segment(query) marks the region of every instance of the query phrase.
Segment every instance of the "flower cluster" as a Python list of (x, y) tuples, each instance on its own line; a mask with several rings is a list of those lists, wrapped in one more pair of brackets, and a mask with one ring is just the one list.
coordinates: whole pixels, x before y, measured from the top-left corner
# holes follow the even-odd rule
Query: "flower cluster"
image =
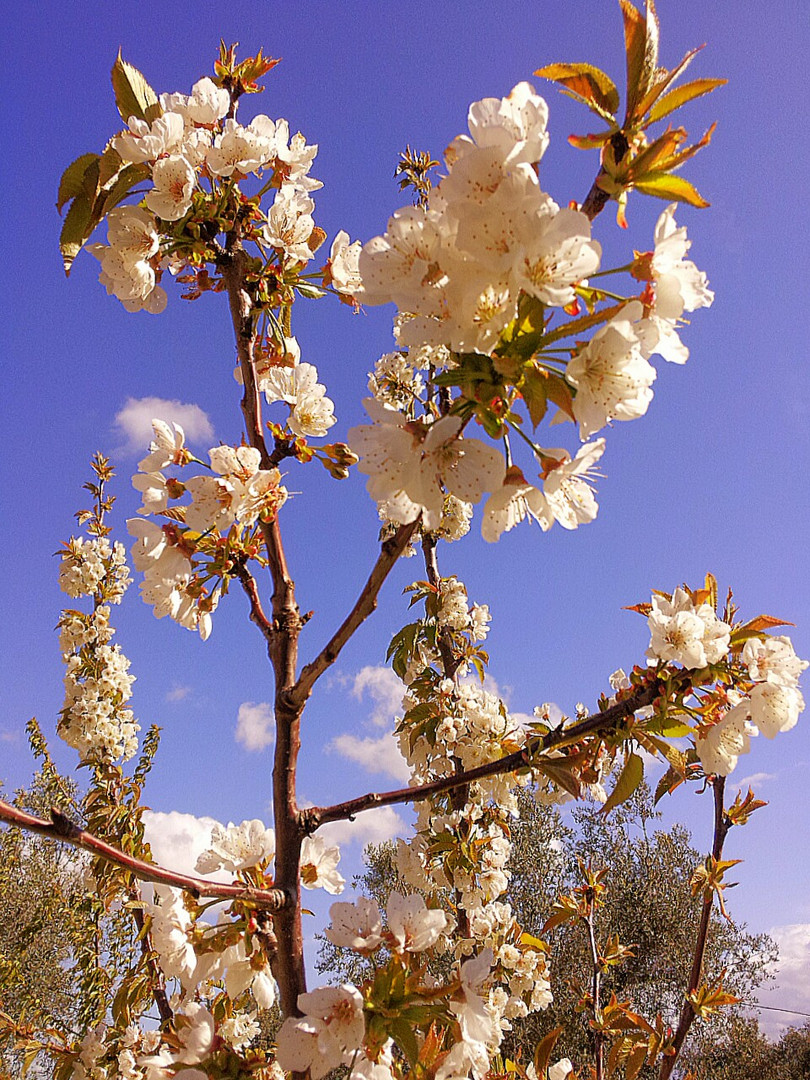
[[(101, 262), (101, 283), (131, 311), (161, 312), (168, 298), (159, 280), (167, 269), (175, 275), (188, 267), (194, 280), (200, 265), (199, 232), (229, 200), (242, 201), (239, 184), (248, 178), (268, 176), (261, 191), (273, 190), (273, 202), (264, 213), (255, 201), (250, 218), (250, 237), (269, 258), (277, 273), (296, 276), (313, 258), (324, 237), (314, 222), (312, 193), (323, 185), (309, 174), (318, 149), (298, 133), (291, 137), (288, 121), (258, 114), (245, 126), (235, 119), (235, 104), (228, 90), (206, 77), (195, 84), (190, 95), (161, 94), (150, 121), (131, 115), (125, 130), (114, 138), (108, 150), (120, 170), (128, 170), (133, 179), (152, 182), (139, 205), (117, 206), (107, 213), (107, 244), (95, 243), (88, 248)], [(339, 233), (320, 276), (324, 286), (350, 299), (361, 290), (357, 269), (359, 245), (350, 243), (346, 233)]]
[(735, 768), (739, 756), (750, 751), (750, 736), (758, 734), (771, 738), (794, 727), (805, 703), (798, 684), (800, 675), (809, 665), (798, 657), (788, 636), (767, 636), (753, 623), (737, 628), (719, 618), (704, 594), (678, 587), (672, 595), (654, 594), (648, 615), (651, 639), (648, 655), (650, 662), (679, 664), (685, 669), (694, 671), (719, 665), (727, 670), (716, 691), (706, 694), (695, 736), (695, 748), (703, 769), (708, 773), (727, 775)]
[(110, 625), (110, 604), (119, 604), (130, 582), (123, 544), (110, 542), (106, 536), (72, 538), (61, 552), (60, 587), (72, 598), (93, 597), (93, 609), (89, 613), (71, 609), (64, 610), (59, 621), (60, 647), (65, 665), (65, 697), (57, 730), (67, 744), (76, 749), (82, 762), (97, 762), (131, 758), (137, 750), (138, 725), (127, 703), (131, 697), (134, 677), (128, 673), (130, 664), (118, 645), (110, 644), (115, 632)]
[(589, 219), (579, 211), (561, 208), (540, 188), (536, 167), (548, 143), (546, 102), (526, 83), (520, 83), (504, 100), (488, 99), (472, 104), (469, 113), (469, 134), (456, 137), (444, 155), (448, 175), (430, 193), (429, 206), (399, 209), (390, 220), (385, 235), (369, 241), (362, 249), (359, 266), (366, 303), (396, 302), (399, 310), (411, 316), (399, 325), (399, 341), (405, 345), (444, 345), (458, 352), (489, 352), (498, 342), (502, 331), (515, 316), (522, 291), (550, 305), (567, 305), (575, 298), (573, 286), (598, 268), (602, 249), (591, 237)]
[[(525, 435), (515, 408), (522, 398), (535, 428), (551, 401), (558, 406), (558, 418), (576, 421), (583, 442), (612, 421), (636, 419), (647, 411), (657, 371), (648, 360), (656, 352), (673, 361), (686, 359), (676, 331), (683, 313), (712, 303), (704, 275), (685, 257), (690, 246), (684, 229), (675, 226), (673, 205), (660, 216), (655, 233), (655, 250), (636, 257), (630, 268), (634, 277), (646, 283), (642, 293), (569, 325), (550, 326), (549, 308), (577, 316), (579, 293), (592, 303), (615, 295), (588, 288), (586, 279), (600, 268), (601, 246), (591, 238), (590, 220), (579, 209), (561, 208), (539, 187), (539, 161), (548, 143), (546, 103), (523, 82), (505, 99), (484, 99), (469, 107), (469, 135), (459, 135), (445, 152), (446, 173), (422, 204), (397, 210), (384, 233), (365, 244), (358, 260), (365, 303), (397, 303), (395, 330), (402, 351), (382, 356), (369, 383), (374, 399), (365, 403), (373, 424), (355, 427), (348, 436), (383, 516), (396, 524), (420, 520), (424, 531), (438, 530), (443, 493), (474, 503), (489, 495), (483, 512), (482, 535), (491, 542), (523, 520), (534, 521), (545, 531), (556, 521), (569, 530), (594, 519), (598, 510), (593, 491), (594, 466), (604, 451), (604, 439), (587, 444), (573, 457), (568, 451), (542, 448)], [(529, 482), (521, 468), (463, 431), (473, 414), (494, 438), (516, 431), (530, 444), (544, 485)], [(457, 386), (462, 390), (447, 418), (448, 402), (437, 408), (435, 386)], [(568, 346), (556, 343), (600, 324), (590, 339)], [(428, 353), (428, 382), (422, 378), (418, 359)], [(530, 350), (521, 343), (532, 334)]]
[[(142, 494), (141, 515), (159, 515), (167, 519), (162, 526), (142, 517), (128, 520), (128, 529), (136, 540), (132, 553), (134, 566), (145, 575), (140, 593), (159, 619), (167, 615), (188, 629), (197, 630), (204, 641), (211, 633), (211, 614), (219, 602), (221, 590), (238, 561), (256, 553), (258, 522), (272, 520), (286, 499), (287, 491), (280, 483), (281, 476), (277, 468), (262, 469), (260, 452), (248, 446), (217, 446), (209, 451), (209, 472), (183, 480), (164, 474), (163, 469), (204, 463), (193, 457), (186, 447), (182, 427), (153, 420), (155, 437), (148, 456), (141, 461), (132, 485)], [(178, 503), (185, 495), (191, 496), (189, 504)]]

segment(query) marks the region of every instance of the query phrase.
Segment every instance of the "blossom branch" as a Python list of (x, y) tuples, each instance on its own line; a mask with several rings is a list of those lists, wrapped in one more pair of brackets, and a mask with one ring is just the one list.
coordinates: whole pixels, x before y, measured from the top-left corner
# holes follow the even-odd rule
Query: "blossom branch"
[[(682, 1008), (672, 1047), (672, 1052), (663, 1059), (658, 1080), (669, 1080), (687, 1035), (697, 1015), (689, 996), (698, 990), (702, 975), (714, 898), (713, 893), (707, 890), (704, 895), (693, 960), (686, 992), (686, 999)], [(714, 802), (714, 826), (712, 850), (712, 857), (716, 862), (722, 858), (724, 843), (732, 823), (725, 813), (724, 808), (725, 776), (715, 776), (711, 782)]]
[[(296, 791), (297, 760), (300, 749), (300, 720), (305, 698), (295, 702), (290, 694), (296, 680), (299, 635), (302, 623), (276, 517), (261, 524), (273, 585), (272, 605), (273, 621), (267, 635), (269, 657), (274, 668), (276, 736), (273, 773), (273, 806), (277, 845), (275, 865), (277, 885), (292, 901), (278, 912), (276, 930), (280, 946), (271, 967), (279, 987), (282, 1012), (287, 1016), (298, 1014), (297, 997), (306, 990), (301, 918), (300, 853), (303, 834), (299, 824)], [(241, 244), (238, 229), (234, 229), (226, 243), (232, 259), (222, 272), (227, 291), (244, 389), (241, 405), (250, 444), (260, 452), (262, 469), (275, 467), (263, 434), (260, 392), (254, 364), (255, 329), (252, 300), (246, 286), (248, 256)]]
[(559, 728), (531, 741), (526, 747), (511, 754), (468, 770), (422, 785), (394, 790), (384, 793), (372, 793), (328, 807), (311, 807), (301, 811), (301, 818), (306, 832), (311, 833), (327, 822), (350, 819), (360, 812), (386, 805), (420, 801), (488, 777), (531, 767), (538, 755), (553, 748), (574, 743), (589, 734), (618, 725), (641, 708), (652, 704), (666, 688), (663, 680), (656, 678), (650, 682), (637, 688), (620, 701), (601, 712), (594, 714), (567, 728)]
[[(455, 679), (462, 659), (454, 653), (451, 636), (446, 627), (442, 626), (437, 637), (437, 644), (445, 678)], [(425, 535), (422, 542), (422, 547), (428, 581), (434, 588), (439, 589), (441, 582), (437, 553), (437, 537), (430, 535)], [(455, 889), (455, 903), (460, 933), (465, 937), (469, 936), (470, 930), (468, 914), (462, 903), (462, 895), (460, 889)], [(454, 788), (451, 795), (451, 803), (454, 811), (462, 811), (468, 800), (469, 785), (465, 784)], [(459, 775), (464, 771), (462, 761), (456, 754), (451, 758), (455, 775)]]
[(51, 821), (38, 818), (0, 799), (0, 820), (8, 824), (87, 851), (95, 856), (132, 873), (137, 879), (182, 889), (197, 897), (202, 896), (225, 900), (240, 900), (278, 912), (289, 906), (291, 898), (281, 889), (259, 889), (243, 885), (213, 882), (197, 877), (178, 873), (128, 855), (78, 826), (56, 809), (51, 809)]
[(417, 521), (399, 526), (395, 535), (382, 544), (380, 554), (354, 606), (339, 628), (317, 656), (302, 669), (300, 676), (291, 693), (292, 700), (303, 705), (310, 694), (317, 679), (335, 662), (343, 648), (364, 620), (376, 609), (378, 594), (392, 568), (406, 547), (418, 525)]

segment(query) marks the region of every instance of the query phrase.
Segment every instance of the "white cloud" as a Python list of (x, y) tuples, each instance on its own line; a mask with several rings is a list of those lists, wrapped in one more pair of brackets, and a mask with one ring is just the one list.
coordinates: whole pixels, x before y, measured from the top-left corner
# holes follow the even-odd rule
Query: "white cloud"
[(373, 703), (373, 711), (370, 719), (375, 726), (382, 727), (390, 726), (395, 715), (400, 712), (404, 690), (402, 682), (392, 669), (384, 666), (366, 666), (360, 670), (354, 678), (352, 686), (352, 694), (358, 700), (362, 700), (365, 695), (369, 696)]
[(0, 741), (8, 743), (17, 743), (21, 741), (19, 732), (2, 730), (4, 731), (0, 731)]
[(145, 838), (151, 847), (154, 860), (164, 868), (181, 873), (198, 876), (195, 866), (199, 854), (210, 846), (212, 828), (219, 822), (209, 817), (197, 817), (191, 814), (173, 811), (167, 813), (145, 810), (143, 816)]
[(239, 706), (235, 736), (237, 742), (241, 743), (248, 751), (259, 752), (272, 745), (275, 739), (275, 724), (272, 706), (268, 703), (261, 703), (244, 702)]
[(185, 700), (191, 692), (192, 687), (175, 683), (167, 693), (165, 700), (171, 703), (176, 703)]
[(126, 441), (116, 449), (118, 454), (145, 454), (153, 437), (152, 420), (156, 418), (181, 425), (189, 442), (212, 442), (214, 437), (213, 427), (207, 414), (196, 404), (148, 396), (141, 398), (128, 398), (124, 406), (115, 416), (115, 426)]
[(759, 772), (743, 777), (738, 780), (731, 778), (728, 783), (728, 787), (734, 786), (744, 788), (751, 786), (755, 786), (776, 779), (776, 774), (771, 774), (764, 772)]
[(385, 806), (361, 813), (353, 820), (330, 822), (318, 830), (316, 835), (322, 836), (327, 843), (342, 845), (358, 842), (365, 846), (369, 844), (378, 844), (398, 836), (403, 836), (412, 828), (396, 811), (393, 807)]
[[(768, 932), (778, 945), (779, 959), (775, 970), (776, 978), (759, 996), (759, 1003), (775, 1010), (781, 1007), (796, 1012), (810, 1013), (810, 923), (799, 923), (773, 927)], [(786, 1013), (764, 1011), (759, 1016), (761, 1026), (769, 1037), (776, 1038), (788, 1027), (802, 1022), (802, 1018)]]
[(404, 784), (410, 779), (410, 770), (398, 747), (397, 741), (392, 733), (387, 733), (377, 738), (356, 736), (350, 733), (340, 734), (328, 744), (326, 750), (334, 752), (361, 766), (367, 772), (387, 775)]

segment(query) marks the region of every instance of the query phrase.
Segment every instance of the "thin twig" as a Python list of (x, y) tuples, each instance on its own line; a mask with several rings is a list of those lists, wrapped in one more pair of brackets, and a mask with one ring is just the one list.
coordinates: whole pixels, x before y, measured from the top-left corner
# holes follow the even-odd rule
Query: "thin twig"
[(640, 709), (653, 703), (666, 687), (660, 679), (655, 680), (636, 689), (625, 698), (602, 712), (594, 714), (567, 728), (561, 728), (532, 740), (521, 750), (463, 772), (421, 785), (380, 793), (372, 793), (328, 807), (313, 807), (302, 810), (300, 815), (308, 834), (329, 821), (352, 819), (357, 813), (387, 805), (420, 801), (484, 778), (531, 767), (536, 756), (550, 749), (577, 742), (588, 734), (617, 725)]
[[(163, 1023), (170, 1021), (175, 1017), (166, 992), (164, 975), (156, 961), (151, 939), (151, 934), (146, 929), (146, 922), (142, 907), (134, 906), (131, 910), (138, 934), (142, 955), (151, 976), (153, 996)], [(130, 899), (138, 903), (141, 899), (141, 893), (139, 884), (136, 880), (130, 890)]]
[(263, 609), (259, 595), (257, 583), (243, 561), (235, 567), (235, 574), (238, 578), (250, 602), (250, 619), (260, 630), (268, 644), (268, 648), (273, 642), (273, 628)]
[(341, 651), (360, 625), (376, 608), (378, 594), (388, 575), (406, 547), (418, 525), (417, 521), (400, 526), (393, 537), (383, 543), (379, 556), (352, 609), (342, 624), (316, 657), (303, 668), (297, 682), (290, 693), (293, 702), (303, 704), (309, 696), (316, 681), (337, 659)]
[[(596, 940), (594, 920), (595, 912), (595, 901), (592, 895), (589, 900), (588, 913), (584, 919), (587, 929), (588, 942), (591, 954), (592, 972), (592, 981), (591, 990), (593, 1002), (593, 1012), (594, 1020), (597, 1024), (601, 1023), (601, 970), (600, 959)], [(604, 1074), (604, 1033), (595, 1025), (592, 1029), (592, 1035), (595, 1069), (595, 1080), (603, 1080)]]
[(281, 889), (264, 890), (241, 885), (212, 882), (193, 876), (181, 874), (130, 856), (76, 825), (67, 817), (55, 809), (51, 811), (52, 820), (48, 821), (27, 813), (0, 799), (0, 821), (88, 851), (106, 861), (132, 873), (137, 879), (184, 889), (197, 897), (203, 896), (226, 900), (241, 900), (275, 911), (280, 911), (290, 905), (290, 897)]
[[(451, 632), (442, 625), (436, 638), (443, 672), (445, 679), (455, 680), (461, 663), (461, 657), (455, 654)], [(441, 576), (438, 565), (437, 547), (438, 539), (433, 535), (429, 534), (423, 537), (422, 548), (428, 582), (439, 592), (441, 584)], [(469, 916), (463, 904), (461, 890), (456, 888), (454, 897), (459, 934), (463, 937), (469, 937), (470, 932)], [(462, 812), (468, 801), (469, 784), (462, 784), (452, 790), (451, 797), (451, 804), (454, 811)], [(451, 759), (455, 775), (464, 773), (463, 761), (456, 755), (452, 755)]]
[[(686, 994), (696, 992), (701, 982), (714, 896), (710, 893), (704, 896), (692, 964)], [(725, 814), (724, 803), (725, 777), (716, 775), (711, 782), (714, 804), (714, 822), (712, 856), (715, 860), (721, 860), (725, 840), (732, 823)], [(695, 1011), (687, 995), (680, 1016), (672, 1046), (672, 1051), (663, 1059), (658, 1080), (669, 1080), (685, 1040), (696, 1016)]]

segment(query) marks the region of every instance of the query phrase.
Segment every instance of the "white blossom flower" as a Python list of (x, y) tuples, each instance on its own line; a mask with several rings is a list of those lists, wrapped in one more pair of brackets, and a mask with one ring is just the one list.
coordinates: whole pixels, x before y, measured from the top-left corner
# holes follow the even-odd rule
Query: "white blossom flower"
[(214, 144), (206, 155), (206, 164), (210, 172), (217, 176), (231, 177), (238, 174), (244, 176), (258, 170), (274, 156), (275, 150), (272, 139), (261, 133), (256, 117), (254, 121), (255, 126), (244, 127), (231, 118), (225, 119), (222, 132), (214, 138)]
[(328, 266), (329, 270), (329, 280), (333, 288), (338, 292), (347, 296), (362, 297), (363, 285), (359, 270), (359, 260), (361, 245), (360, 241), (350, 242), (349, 235), (342, 229), (336, 236), (331, 247)]
[(497, 1045), (499, 1037), (495, 1030), (492, 1017), (482, 996), (478, 993), (489, 974), (493, 963), (493, 954), (491, 949), (485, 949), (476, 957), (465, 961), (460, 967), (461, 1001), (450, 1001), (450, 1008), (457, 1017), (460, 1025), (462, 1037), (466, 1043), (481, 1043), (485, 1045)]
[(655, 245), (651, 263), (655, 284), (655, 314), (661, 318), (674, 321), (685, 312), (712, 305), (714, 294), (708, 289), (707, 276), (685, 257), (691, 245), (687, 238), (685, 226), (678, 228), (673, 217), (677, 206), (674, 202), (666, 208), (657, 221), (654, 237)]
[(154, 438), (150, 444), (150, 452), (147, 457), (140, 461), (138, 466), (139, 472), (152, 473), (170, 465), (184, 465), (189, 461), (190, 453), (185, 446), (185, 434), (183, 429), (180, 425), (163, 421), (159, 419), (152, 419)]
[[(478, 148), (491, 147), (500, 149), (504, 165), (521, 162), (532, 164), (539, 162), (548, 146), (549, 136), (547, 131), (548, 109), (545, 100), (536, 93), (530, 83), (524, 81), (515, 86), (506, 98), (486, 98), (471, 104), (468, 113), (468, 128), (472, 140)], [(449, 165), (464, 149), (462, 144), (467, 138), (461, 135), (451, 147)]]
[(337, 871), (337, 865), (341, 857), (338, 846), (327, 846), (322, 837), (306, 836), (302, 844), (300, 869), (302, 887), (309, 889), (324, 888), (328, 893), (337, 894), (343, 891), (345, 880)]
[(590, 222), (586, 215), (577, 210), (563, 208), (552, 214), (544, 213), (537, 217), (526, 237), (521, 253), (513, 268), (515, 288), (524, 290), (548, 305), (563, 306), (572, 303), (575, 298), (574, 286), (599, 269), (601, 255), (601, 245), (591, 238)]
[(482, 536), (488, 542), (496, 542), (504, 532), (508, 532), (518, 524), (527, 518), (538, 523), (543, 531), (547, 531), (555, 521), (544, 493), (526, 481), (521, 471), (515, 466), (509, 466), (502, 486), (491, 495), (485, 504), (482, 521)]
[(255, 1015), (243, 1012), (236, 1012), (230, 1017), (220, 1023), (217, 1033), (231, 1048), (238, 1052), (243, 1052), (260, 1033), (261, 1027), (255, 1018)]
[(593, 468), (604, 452), (605, 440), (599, 439), (581, 447), (574, 459), (565, 451), (552, 450), (547, 452), (549, 457), (557, 459), (559, 454), (561, 463), (548, 472), (544, 484), (544, 493), (551, 515), (566, 529), (575, 529), (580, 524), (590, 522), (596, 517), (598, 508), (592, 489)]
[(190, 915), (183, 902), (182, 891), (169, 886), (153, 885), (153, 901), (146, 904), (145, 910), (151, 918), (151, 943), (158, 955), (160, 967), (167, 977), (179, 979), (185, 989), (191, 989), (195, 984), (193, 977), (197, 964), (197, 957), (190, 939), (193, 923)]
[(422, 952), (436, 944), (440, 936), (448, 926), (447, 914), (438, 909), (428, 909), (423, 898), (417, 894), (403, 895), (397, 892), (391, 892), (386, 907), (388, 927), (396, 949), (413, 953)]
[(199, 873), (208, 874), (220, 869), (236, 872), (263, 863), (269, 863), (275, 856), (275, 835), (273, 830), (265, 826), (260, 819), (245, 820), (238, 826), (230, 823), (225, 827), (217, 823), (212, 829), (211, 844), (197, 859), (196, 868)]
[(153, 189), (148, 192), (145, 198), (146, 205), (157, 217), (167, 221), (176, 221), (185, 215), (190, 208), (196, 179), (196, 174), (193, 167), (182, 155), (171, 155), (157, 161), (152, 169)]
[(656, 377), (656, 371), (643, 356), (640, 342), (631, 323), (625, 319), (618, 317), (599, 329), (588, 344), (581, 349), (566, 366), (566, 378), (577, 390), (573, 405), (574, 414), (580, 426), (580, 436), (584, 441), (611, 420), (631, 420), (644, 415), (653, 396), (651, 385)]
[(684, 667), (692, 670), (719, 662), (728, 653), (731, 627), (719, 619), (711, 605), (704, 603), (695, 605), (690, 596), (685, 590), (677, 588), (670, 600), (657, 594), (652, 596), (652, 609), (648, 617), (648, 623), (651, 633), (651, 642), (647, 653), (648, 659), (679, 663)]
[(770, 636), (765, 638), (750, 638), (744, 645), (741, 656), (742, 661), (747, 667), (752, 680), (766, 682), (784, 686), (796, 687), (801, 674), (808, 666), (808, 662), (797, 657), (789, 636)]
[(171, 154), (178, 149), (184, 135), (184, 119), (179, 113), (165, 112), (150, 124), (133, 116), (128, 119), (129, 132), (124, 132), (112, 140), (112, 145), (124, 163), (143, 163), (157, 160), (164, 155)]
[(137, 511), (142, 514), (152, 514), (159, 513), (167, 508), (169, 494), (166, 477), (161, 472), (151, 473), (138, 472), (132, 478), (132, 484), (135, 489), (140, 492), (142, 499), (142, 504)]
[(727, 776), (735, 769), (739, 755), (749, 752), (751, 728), (747, 721), (748, 703), (743, 700), (727, 711), (723, 717), (703, 734), (698, 734), (695, 739), (695, 748), (705, 773)]
[(174, 1055), (174, 1060), (179, 1063), (193, 1065), (208, 1057), (213, 1050), (215, 1027), (213, 1016), (201, 1003), (189, 1002), (184, 1006), (184, 1012), (175, 1014), (175, 1031), (182, 1045)]
[(382, 926), (380, 910), (375, 901), (361, 896), (355, 903), (339, 902), (332, 904), (330, 908), (331, 926), (325, 930), (325, 937), (338, 947), (347, 947), (358, 951), (375, 950), (382, 943)]
[(297, 262), (306, 262), (314, 258), (314, 252), (308, 242), (315, 226), (313, 217), (314, 201), (302, 192), (282, 189), (277, 194), (273, 205), (267, 213), (267, 222), (262, 231), (264, 241)]
[(312, 1080), (318, 1080), (331, 1070), (341, 1065), (350, 1063), (353, 1055), (361, 1046), (365, 1033), (362, 994), (350, 983), (336, 987), (321, 988), (299, 996), (298, 1005), (305, 1015), (300, 1018), (288, 1017), (281, 1026), (277, 1038), (277, 1060), (283, 1069), (299, 1072), (311, 1071)]
[(216, 86), (212, 79), (206, 77), (193, 84), (191, 96), (186, 96), (178, 93), (172, 94), (161, 94), (159, 100), (164, 113), (169, 111), (180, 114), (187, 122), (203, 126), (209, 126), (224, 118), (230, 108), (231, 100), (227, 89)]
[(804, 698), (797, 686), (785, 685), (769, 682), (763, 682), (756, 685), (751, 691), (747, 706), (750, 719), (765, 737), (772, 739), (780, 732), (787, 731), (794, 727), (805, 706)]

